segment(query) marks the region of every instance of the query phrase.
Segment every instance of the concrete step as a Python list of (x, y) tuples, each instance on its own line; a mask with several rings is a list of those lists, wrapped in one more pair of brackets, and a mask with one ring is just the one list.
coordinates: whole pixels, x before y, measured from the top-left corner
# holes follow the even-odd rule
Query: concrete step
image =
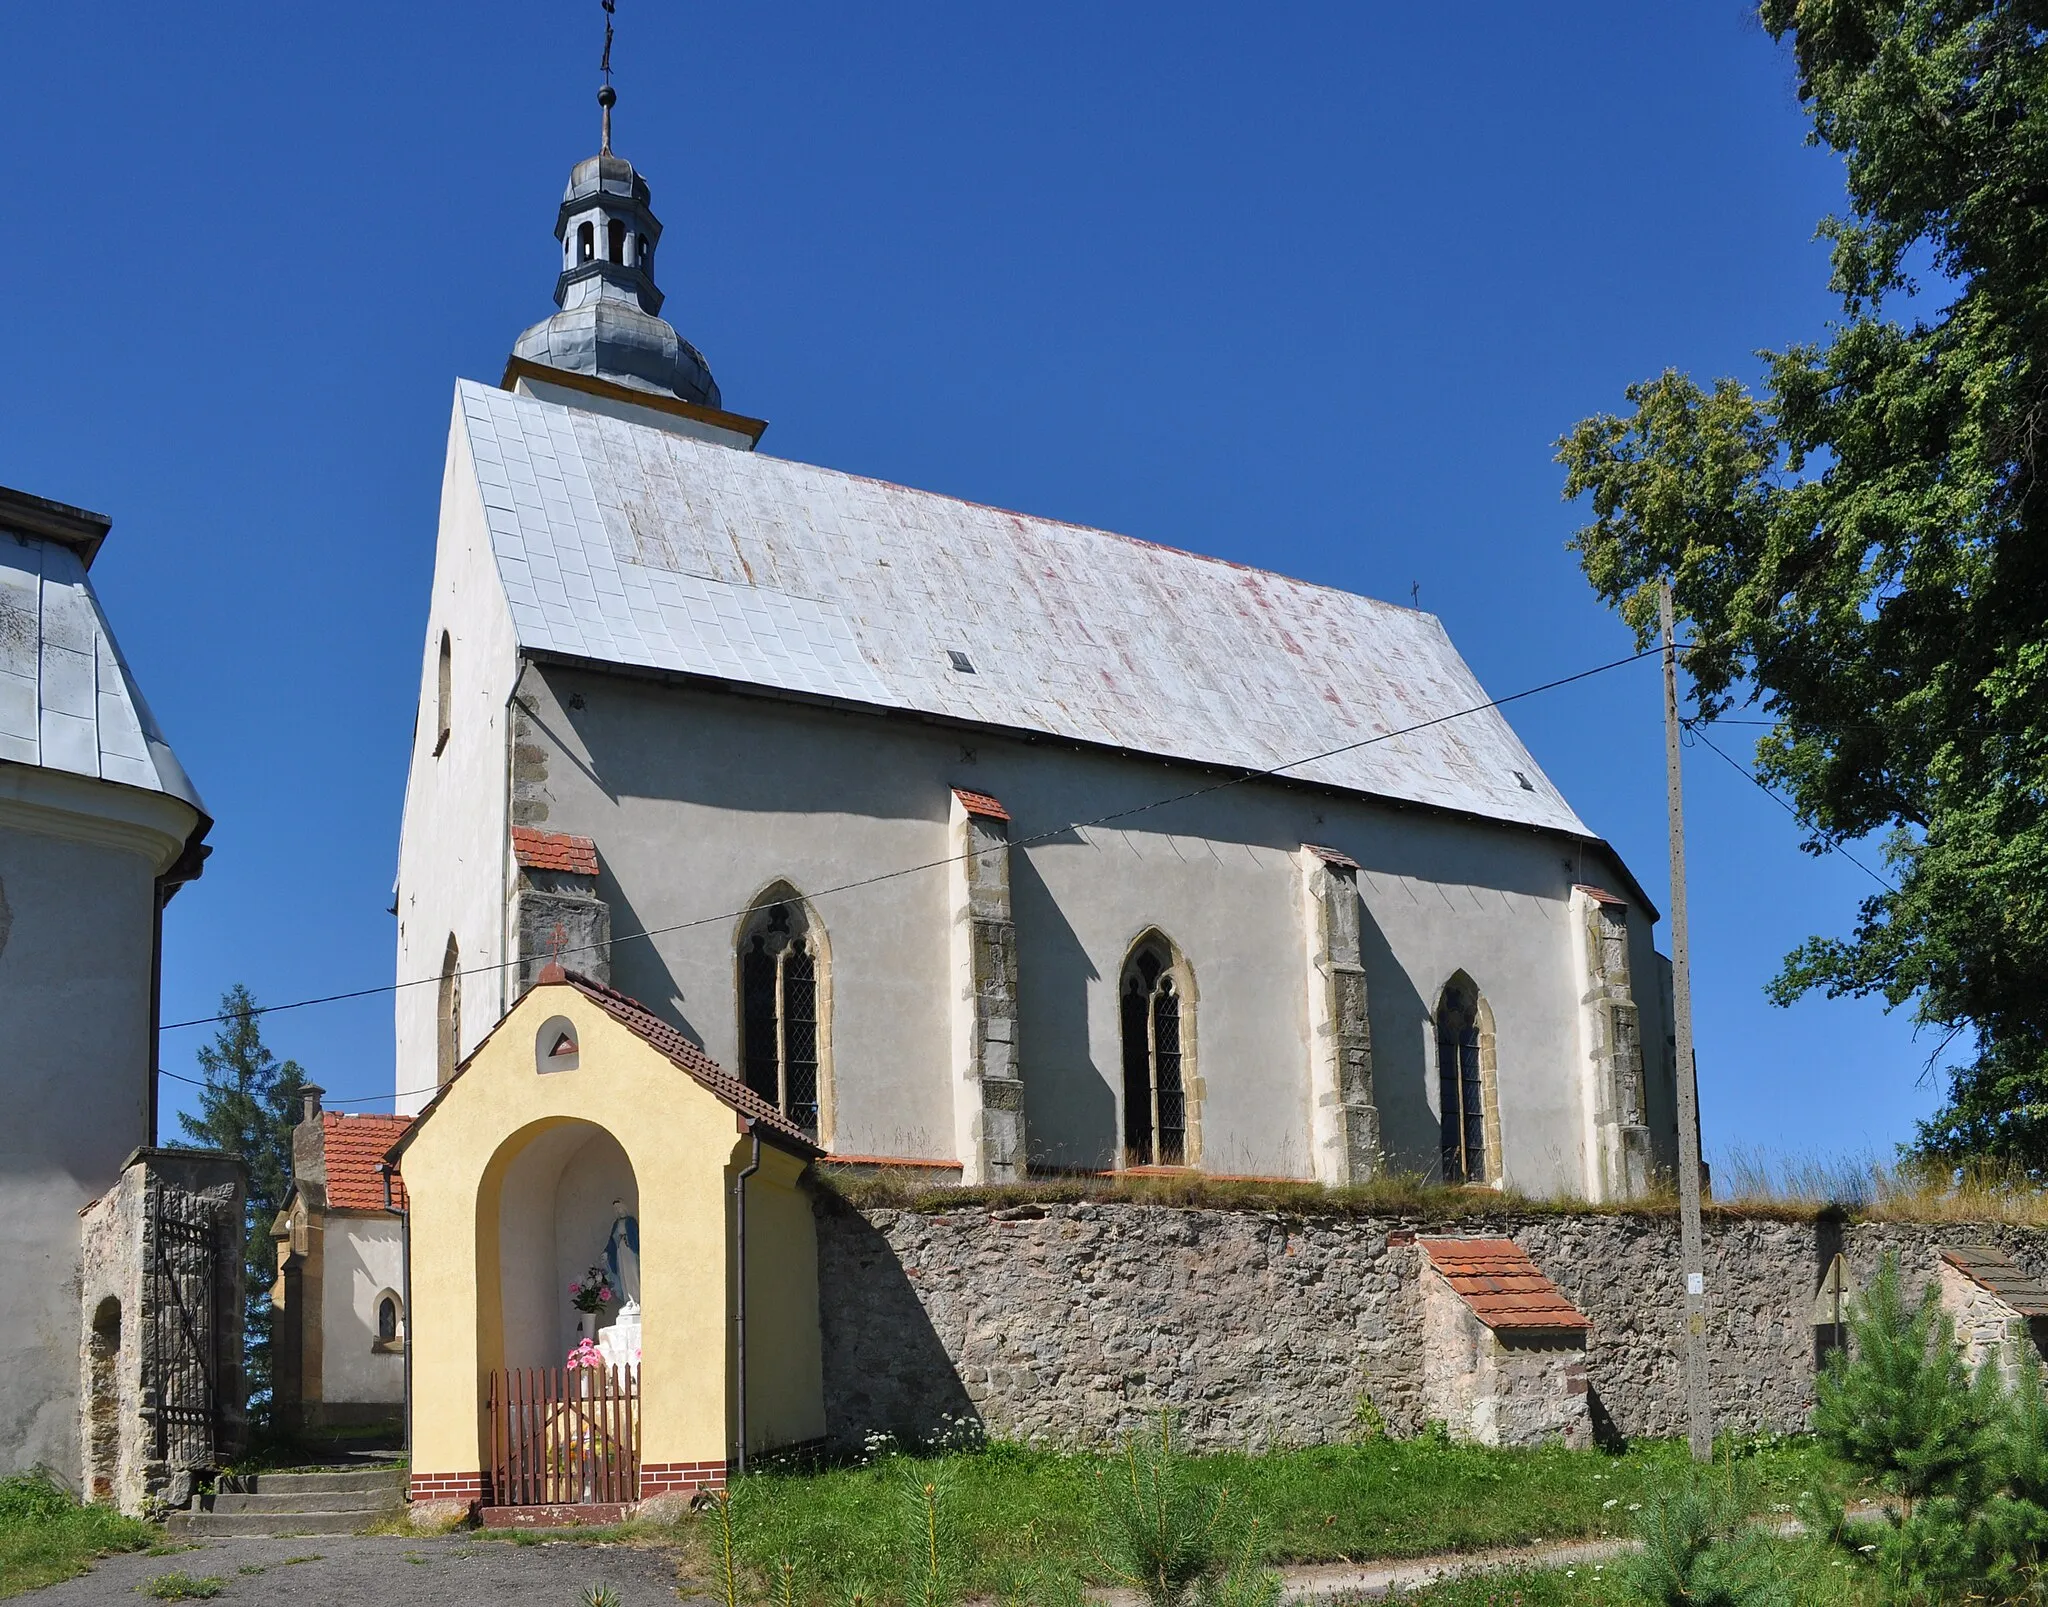
[(405, 1477), (402, 1468), (385, 1466), (305, 1472), (267, 1472), (245, 1476), (237, 1481), (240, 1493), (284, 1494), (298, 1496), (390, 1491), (402, 1497)]
[(221, 1492), (209, 1498), (201, 1498), (207, 1510), (221, 1514), (250, 1513), (289, 1513), (310, 1511), (375, 1513), (393, 1509), (402, 1503), (403, 1490), (395, 1480), (377, 1488), (326, 1492), (300, 1491)]
[(358, 1511), (348, 1512), (326, 1511), (285, 1513), (195, 1511), (171, 1513), (165, 1527), (171, 1536), (184, 1538), (275, 1537), (302, 1535), (350, 1535), (369, 1526), (374, 1514)]

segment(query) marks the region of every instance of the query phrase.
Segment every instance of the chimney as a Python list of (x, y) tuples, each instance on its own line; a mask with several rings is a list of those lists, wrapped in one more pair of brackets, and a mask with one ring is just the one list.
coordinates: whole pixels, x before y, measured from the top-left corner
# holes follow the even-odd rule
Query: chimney
[(310, 1082), (302, 1085), (302, 1119), (292, 1132), (292, 1176), (295, 1183), (315, 1185), (324, 1192), (326, 1181), (321, 1099), (325, 1089)]
[(317, 1121), (322, 1111), (321, 1100), (325, 1090), (315, 1083), (308, 1082), (302, 1085), (302, 1123), (313, 1123)]

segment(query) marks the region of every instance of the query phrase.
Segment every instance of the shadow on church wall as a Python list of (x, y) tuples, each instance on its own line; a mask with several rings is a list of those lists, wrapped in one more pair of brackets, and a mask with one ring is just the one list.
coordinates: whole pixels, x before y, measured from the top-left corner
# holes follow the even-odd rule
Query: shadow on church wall
[(1092, 1059), (1089, 1030), (1089, 988), (1101, 975), (1029, 855), (1018, 851), (1010, 859), (1012, 908), (1018, 934), (1019, 1013), (1027, 1140), (1031, 1162), (1038, 1165), (1092, 1169), (1114, 1167), (1120, 1158), (1114, 1090)]
[(1429, 1098), (1424, 1026), (1430, 1010), (1391, 949), (1368, 903), (1361, 910), (1360, 932), (1361, 958), (1367, 974), (1367, 997), (1372, 1036), (1374, 1094), (1380, 1116), (1385, 1164), (1394, 1172), (1418, 1176), (1434, 1176), (1441, 1164), (1439, 1120)]

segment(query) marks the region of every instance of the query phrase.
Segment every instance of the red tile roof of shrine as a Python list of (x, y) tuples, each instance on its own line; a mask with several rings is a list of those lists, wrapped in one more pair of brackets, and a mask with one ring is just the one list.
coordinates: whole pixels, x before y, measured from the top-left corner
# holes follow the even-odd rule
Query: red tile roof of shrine
[(1416, 1241), (1434, 1269), (1466, 1303), (1483, 1324), (1497, 1330), (1585, 1331), (1592, 1325), (1513, 1240), (1497, 1238), (1421, 1238)]
[(594, 877), (600, 873), (597, 853), (593, 839), (567, 834), (543, 832), (532, 828), (514, 826), (512, 830), (512, 844), (517, 863), (525, 869), (553, 871)]
[[(327, 1204), (332, 1210), (383, 1211), (386, 1207), (383, 1178), (378, 1169), (390, 1147), (401, 1138), (412, 1123), (409, 1117), (321, 1112), (322, 1138), (325, 1159)], [(393, 1170), (390, 1206), (403, 1210), (407, 1205), (403, 1183)]]

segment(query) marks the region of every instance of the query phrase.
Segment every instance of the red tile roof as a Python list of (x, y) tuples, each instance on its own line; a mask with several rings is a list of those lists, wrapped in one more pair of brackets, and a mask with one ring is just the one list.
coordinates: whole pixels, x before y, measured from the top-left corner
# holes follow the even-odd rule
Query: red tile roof
[(968, 814), (1007, 821), (1011, 818), (1004, 806), (994, 796), (955, 787), (953, 792)]
[(1303, 847), (1309, 852), (1326, 863), (1338, 867), (1356, 870), (1362, 868), (1355, 859), (1339, 850), (1321, 845), (1305, 843)]
[(1495, 1238), (1419, 1238), (1417, 1242), (1434, 1268), (1486, 1326), (1498, 1330), (1586, 1331), (1592, 1324), (1535, 1265), (1524, 1250), (1512, 1240)]
[(826, 1153), (806, 1133), (672, 1026), (634, 999), (572, 971), (563, 971), (560, 982), (577, 990), (739, 1114), (764, 1129), (764, 1135), (783, 1147), (810, 1158)]
[(517, 863), (525, 869), (552, 871), (595, 877), (600, 871), (594, 840), (589, 838), (566, 834), (544, 832), (531, 828), (514, 826), (512, 830), (512, 844)]
[(1575, 890), (1585, 893), (1592, 900), (1606, 905), (1626, 907), (1626, 900), (1613, 893), (1589, 884), (1575, 884)]
[[(321, 1119), (327, 1181), (326, 1198), (330, 1209), (381, 1211), (386, 1208), (383, 1179), (377, 1168), (389, 1150), (411, 1125), (410, 1117), (322, 1112)], [(399, 1210), (407, 1207), (403, 1184), (394, 1171), (390, 1204)]]

